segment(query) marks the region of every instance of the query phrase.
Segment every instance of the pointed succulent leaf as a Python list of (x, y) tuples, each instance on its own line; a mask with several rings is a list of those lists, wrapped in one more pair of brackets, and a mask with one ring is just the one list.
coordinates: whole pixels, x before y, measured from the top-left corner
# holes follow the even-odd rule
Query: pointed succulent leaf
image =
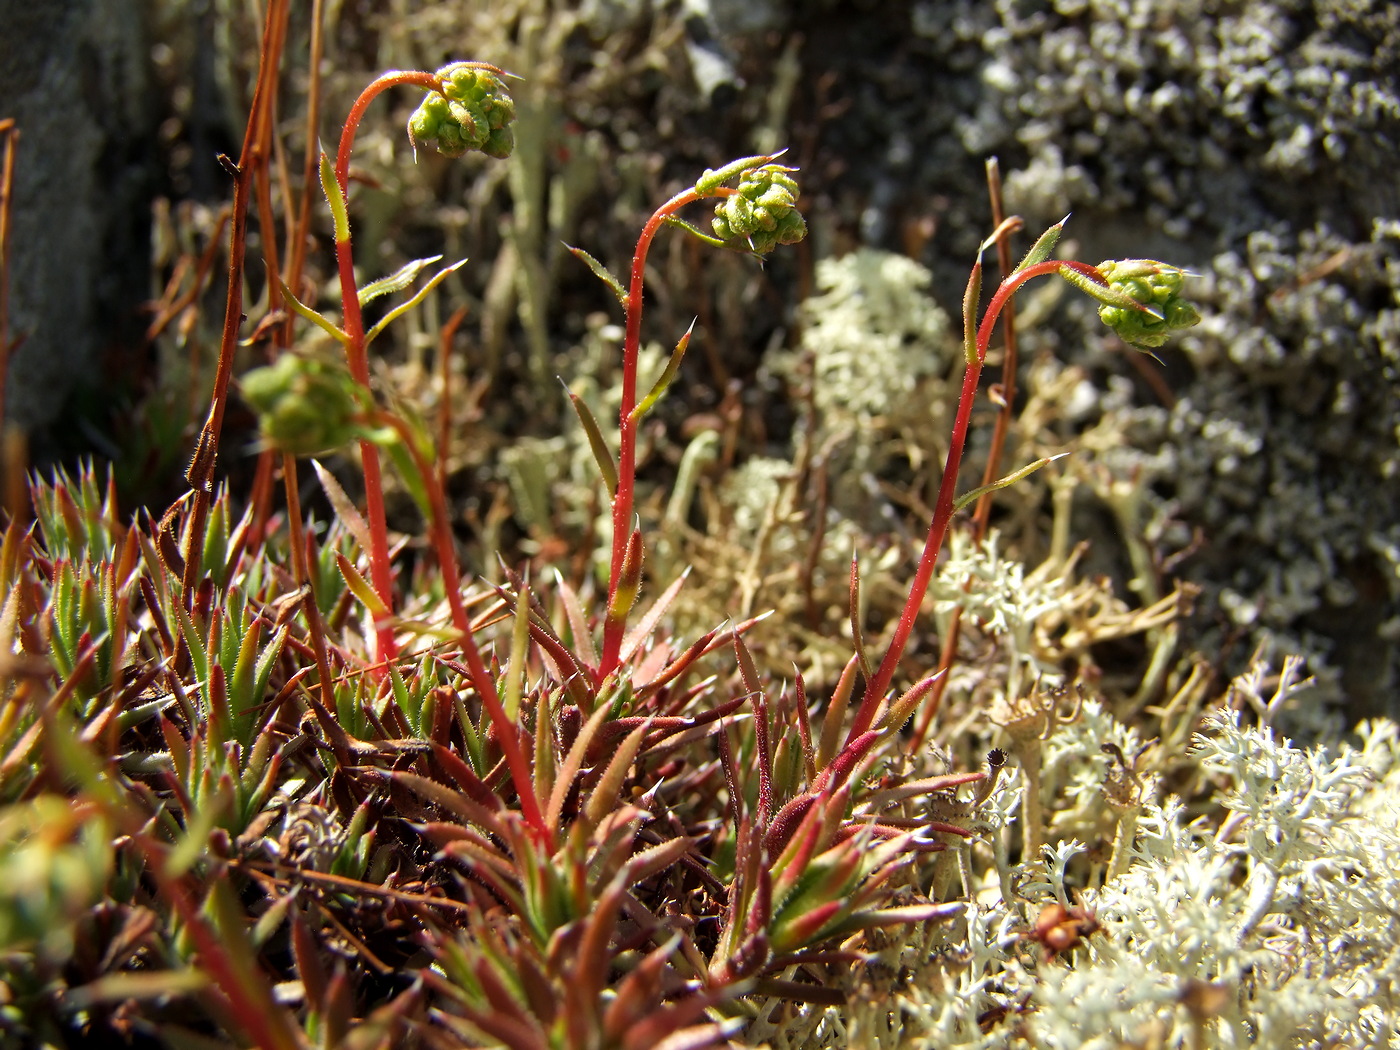
[(585, 263), (595, 275), (607, 285), (623, 308), (626, 309), (628, 304), (628, 294), (621, 281), (598, 260), (584, 249), (565, 244), (566, 248), (576, 257)]
[(854, 649), (862, 675), (869, 679), (871, 675), (871, 664), (867, 653), (862, 626), (864, 615), (864, 603), (862, 599), (858, 554), (853, 550), (850, 567), (848, 611)]
[(648, 608), (636, 625), (625, 637), (619, 651), (619, 661), (626, 664), (654, 633), (668, 610), (684, 586), (690, 574), (690, 567), (687, 567)]
[(302, 303), (285, 283), (279, 279), (279, 286), (284, 300), (294, 313), (315, 325), (344, 345), (349, 339), (347, 334), (322, 314)]
[(335, 174), (333, 165), (328, 155), (323, 150), (320, 154), (319, 174), (323, 190), (325, 194), (333, 217), (334, 238), (337, 244), (343, 244), (350, 239), (350, 230), (346, 202)]
[(400, 291), (410, 286), (423, 270), (441, 260), (442, 256), (439, 255), (410, 261), (392, 274), (378, 279), (362, 287), (358, 293), (359, 302), (362, 307), (374, 299), (384, 295)]
[(444, 280), (459, 269), (467, 261), (463, 259), (443, 269), (436, 274), (409, 299), (388, 311), (365, 335), (365, 343), (367, 347), (392, 322), (419, 304)]
[(342, 523), (364, 552), (369, 552), (372, 548), (371, 534), (367, 523), (336, 478), (317, 460), (312, 459), (312, 465), (323, 490), (338, 521)]
[(707, 169), (695, 184), (695, 191), (702, 196), (709, 196), (725, 183), (746, 172), (763, 165), (770, 164), (787, 151), (783, 150), (775, 154), (746, 157), (735, 160), (719, 169)]
[(980, 258), (974, 262), (965, 291), (963, 302), (964, 348), (965, 360), (970, 367), (976, 365), (978, 360), (977, 337), (977, 316), (980, 303), (980, 296), (982, 280), (982, 267)]
[(667, 224), (684, 230), (707, 244), (716, 247), (728, 247), (727, 243), (719, 238), (705, 232), (693, 224), (675, 215), (668, 215), (665, 220)]
[(961, 914), (967, 906), (961, 901), (942, 904), (912, 905), (856, 912), (834, 922), (825, 932), (826, 937), (845, 937), (857, 931), (885, 926), (910, 924), (951, 919)]
[(824, 716), (816, 753), (815, 763), (817, 770), (825, 770), (836, 756), (840, 734), (859, 670), (859, 655), (853, 655), (845, 666), (839, 678)]
[(343, 554), (337, 553), (337, 564), (349, 588), (376, 620), (388, 615), (388, 609), (370, 584), (348, 559)]
[(612, 757), (599, 780), (590, 792), (583, 808), (583, 814), (589, 825), (596, 827), (608, 813), (616, 809), (621, 788), (627, 774), (640, 748), (643, 738), (650, 727), (652, 721), (648, 718), (631, 731)]
[(685, 354), (696, 322), (692, 320), (690, 326), (678, 341), (665, 367), (648, 394), (636, 405), (631, 414), (631, 422), (636, 425), (656, 403), (674, 380)]
[(1013, 275), (1047, 260), (1050, 256), (1062, 233), (1069, 216), (1066, 217), (1048, 228), (1028, 251), (1013, 271)]
[(1018, 469), (987, 485), (978, 487), (957, 498), (954, 503), (954, 511), (960, 511), (986, 494), (1009, 486), (1055, 461), (1068, 455), (1070, 453), (1062, 453), (1038, 459)]
[(625, 547), (615, 591), (609, 601), (606, 615), (609, 622), (624, 622), (639, 595), (643, 577), (644, 547), (640, 530), (634, 528)]
[(612, 453), (593, 414), (581, 397), (566, 387), (566, 392), (585, 432), (593, 457), (608, 490), (610, 497), (616, 494), (618, 483), (618, 468)]

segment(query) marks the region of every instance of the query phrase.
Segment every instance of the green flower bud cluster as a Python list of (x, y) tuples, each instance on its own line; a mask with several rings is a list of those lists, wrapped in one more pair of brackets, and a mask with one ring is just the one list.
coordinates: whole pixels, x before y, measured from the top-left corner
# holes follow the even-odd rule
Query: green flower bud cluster
[(1103, 302), (1099, 310), (1099, 318), (1128, 343), (1142, 348), (1155, 348), (1163, 345), (1172, 331), (1191, 327), (1200, 321), (1200, 314), (1180, 294), (1185, 274), (1182, 270), (1147, 260), (1126, 260), (1100, 263), (1097, 268), (1109, 282), (1109, 290), (1121, 299), (1125, 296), (1148, 308), (1141, 309), (1124, 302), (1116, 303)]
[(768, 164), (743, 172), (735, 193), (722, 198), (717, 205), (712, 226), (718, 238), (735, 247), (746, 248), (758, 254), (766, 254), (778, 245), (795, 243), (806, 235), (806, 224), (795, 205), (800, 189), (789, 173), (795, 169), (776, 164)]
[(514, 103), (497, 73), (478, 64), (462, 62), (448, 65), (436, 72), (443, 84), (441, 93), (428, 93), (408, 121), (409, 137), (415, 148), (421, 143), (433, 143), (439, 152), (450, 157), (458, 157), (469, 151), (478, 151), (499, 159), (507, 158), (514, 148), (514, 134), (510, 126), (516, 117)]
[(312, 455), (341, 447), (362, 433), (360, 389), (343, 368), (293, 353), (283, 353), (272, 365), (251, 370), (240, 381), (243, 397), (258, 415), (260, 437), (267, 447), (298, 455)]

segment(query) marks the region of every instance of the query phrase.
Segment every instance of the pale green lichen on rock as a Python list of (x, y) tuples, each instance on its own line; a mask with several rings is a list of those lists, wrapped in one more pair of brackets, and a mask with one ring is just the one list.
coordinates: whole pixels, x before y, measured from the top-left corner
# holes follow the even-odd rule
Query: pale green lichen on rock
[(509, 157), (514, 147), (514, 133), (511, 126), (515, 118), (515, 105), (500, 76), (493, 70), (474, 63), (461, 62), (442, 67), (437, 74), (443, 84), (441, 93), (429, 93), (408, 120), (408, 133), (413, 146), (430, 143), (441, 153), (449, 157), (459, 157), (468, 152), (477, 151), (498, 159)]
[[(1400, 50), (1400, 23), (1385, 0), (1268, 0), (1247, 4), (1203, 4), (1196, 0), (1058, 0), (1048, 3), (923, 0), (913, 6), (909, 69), (945, 71), (965, 105), (915, 112), (913, 100), (889, 119), (910, 134), (914, 162), (904, 180), (939, 180), (967, 154), (1018, 158), (1006, 173), (1006, 208), (1036, 225), (1072, 211), (1095, 218), (1084, 243), (1099, 255), (1155, 252), (1193, 270), (1192, 294), (1206, 318), (1178, 338), (1190, 371), (1170, 376), (1177, 397), (1169, 409), (1147, 402), (1120, 417), (1131, 436), (1112, 455), (1143, 479), (1152, 513), (1164, 519), (1163, 548), (1183, 549), (1196, 531), (1212, 540), (1182, 565), (1183, 576), (1204, 588), (1191, 644), (1242, 658), (1267, 637), (1276, 652), (1304, 652), (1319, 682), (1318, 712), (1344, 701), (1357, 712), (1399, 714), (1400, 578), (1380, 552), (1400, 544), (1400, 440), (1400, 370), (1400, 241), (1386, 228), (1400, 213), (1393, 168), (1400, 125), (1400, 82), (1392, 75)], [(1105, 369), (1122, 347), (1079, 304), (1025, 335), (1024, 350), (1079, 348), (1077, 362)], [(874, 92), (854, 107), (853, 124), (893, 101)], [(967, 239), (984, 235), (975, 220), (947, 215), (941, 233), (963, 222)], [(961, 184), (967, 198), (982, 187), (980, 170)], [(1242, 455), (1240, 436), (1258, 449)]]
[[(962, 941), (928, 955), (912, 949), (885, 964), (911, 966), (914, 976), (882, 1000), (855, 997), (848, 1013), (824, 1017), (809, 1047), (868, 1046), (902, 1050), (1011, 1047), (1111, 1050), (1123, 1046), (1394, 1046), (1400, 997), (1400, 949), (1394, 936), (1400, 906), (1400, 728), (1385, 719), (1358, 726), (1359, 745), (1300, 748), (1265, 726), (1247, 725), (1239, 712), (1220, 708), (1204, 722), (1174, 781), (1214, 784), (1208, 813), (1172, 794), (1159, 798), (1160, 780), (1148, 778), (1125, 873), (1094, 888), (1081, 888), (1084, 863), (1094, 864), (1080, 843), (1058, 834), (1042, 859), (1012, 869), (1015, 898), (1010, 904), (987, 882), (967, 909)], [(1097, 705), (1085, 704), (1085, 718), (1056, 732), (1062, 753), (1078, 755), (1083, 778), (1049, 777), (1046, 790), (1056, 812), (1107, 810), (1107, 783), (1090, 760), (1105, 732), (1127, 751), (1134, 737)], [(1027, 931), (1042, 905), (1073, 901), (1098, 927), (1062, 954), (1046, 953)], [(1276, 695), (1259, 701), (1276, 711), (1307, 684), (1284, 669)], [(1247, 692), (1275, 672), (1261, 665), (1238, 687)], [(1009, 780), (999, 784), (989, 803), (1019, 788)], [(1012, 812), (1005, 798), (996, 809)]]
[(924, 266), (904, 256), (865, 247), (838, 259), (819, 260), (816, 275), (817, 294), (804, 301), (802, 348), (813, 356), (816, 405), (823, 413), (867, 419), (877, 414), (897, 414), (920, 380), (939, 371), (949, 327), (946, 315), (929, 294), (933, 276)]

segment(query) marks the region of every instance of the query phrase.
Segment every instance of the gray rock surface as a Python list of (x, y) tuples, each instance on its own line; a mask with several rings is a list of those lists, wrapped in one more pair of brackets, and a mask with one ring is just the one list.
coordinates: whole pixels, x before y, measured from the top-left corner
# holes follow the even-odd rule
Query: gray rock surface
[(29, 431), (50, 426), (58, 431), (74, 421), (58, 419), (70, 394), (82, 387), (97, 388), (105, 382), (103, 357), (124, 351), (141, 298), (147, 294), (151, 121), (143, 4), (136, 0), (0, 0), (0, 117), (15, 117), (21, 134), (16, 163), (12, 238), (11, 333), (25, 338), (11, 363), (7, 395), (8, 419)]

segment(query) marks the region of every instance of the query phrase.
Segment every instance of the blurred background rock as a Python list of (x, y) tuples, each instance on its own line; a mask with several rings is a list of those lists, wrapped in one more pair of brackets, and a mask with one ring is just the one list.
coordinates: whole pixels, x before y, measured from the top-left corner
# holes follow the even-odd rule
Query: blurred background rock
[(150, 204), (158, 178), (146, 3), (133, 0), (0, 0), (0, 118), (14, 118), (21, 135), (16, 156), (11, 242), (10, 335), (24, 339), (9, 365), (6, 419), (28, 432), (39, 457), (89, 447), (101, 429), (89, 423), (111, 402), (111, 381), (129, 367), (129, 356), (140, 353), (142, 324), (137, 309), (148, 291)]

